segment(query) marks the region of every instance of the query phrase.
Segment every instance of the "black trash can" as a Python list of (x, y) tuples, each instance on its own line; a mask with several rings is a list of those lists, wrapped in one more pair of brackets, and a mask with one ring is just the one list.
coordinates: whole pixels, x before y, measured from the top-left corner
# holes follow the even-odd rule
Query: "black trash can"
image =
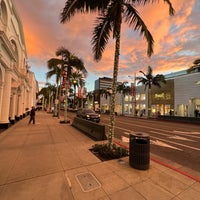
[(148, 134), (142, 133), (137, 133), (133, 134), (130, 134), (129, 153), (129, 163), (132, 167), (137, 169), (144, 170), (149, 169), (150, 159), (150, 137)]

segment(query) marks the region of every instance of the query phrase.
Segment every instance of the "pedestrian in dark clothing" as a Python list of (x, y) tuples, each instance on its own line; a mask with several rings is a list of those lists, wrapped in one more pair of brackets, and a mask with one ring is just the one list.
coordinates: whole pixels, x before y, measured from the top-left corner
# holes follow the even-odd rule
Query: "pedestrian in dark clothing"
[(197, 109), (195, 109), (194, 113), (195, 111), (195, 116), (197, 119), (199, 112), (199, 110)]
[(30, 112), (30, 117), (29, 124), (30, 124), (32, 120), (34, 125), (35, 123), (35, 107), (33, 106)]

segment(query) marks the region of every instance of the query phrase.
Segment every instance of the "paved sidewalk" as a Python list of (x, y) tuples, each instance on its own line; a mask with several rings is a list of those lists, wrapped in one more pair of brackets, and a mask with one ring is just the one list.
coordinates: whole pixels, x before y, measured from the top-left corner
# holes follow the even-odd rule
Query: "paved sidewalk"
[(59, 119), (39, 110), (36, 114), (36, 124), (28, 125), (29, 116), (23, 119), (5, 131), (0, 134), (0, 200), (99, 200), (156, 200), (167, 200), (171, 199), (176, 200), (198, 200), (200, 196), (200, 186), (199, 179), (194, 177), (200, 177), (198, 172), (194, 172), (193, 175), (180, 173), (184, 168), (174, 163), (167, 162), (168, 167), (164, 165), (166, 162), (159, 160), (151, 155), (150, 169), (144, 171), (135, 169), (129, 166), (129, 157), (103, 162), (102, 162), (88, 150), (96, 143), (69, 124), (60, 124)]

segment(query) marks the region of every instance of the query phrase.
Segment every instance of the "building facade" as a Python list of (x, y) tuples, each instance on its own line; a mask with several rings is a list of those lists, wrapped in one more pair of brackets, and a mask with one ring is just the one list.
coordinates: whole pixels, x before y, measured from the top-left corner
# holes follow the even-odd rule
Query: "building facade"
[(10, 123), (14, 123), (15, 121), (20, 119), (25, 116), (32, 106), (36, 105), (36, 94), (38, 91), (38, 86), (35, 77), (34, 73), (30, 71), (27, 62), (27, 55), (25, 42), (22, 24), (16, 10), (12, 0), (1, 0), (0, 3), (0, 127), (8, 127)]
[[(147, 117), (149, 112), (149, 117), (157, 117), (157, 115), (170, 115), (188, 117), (195, 117), (195, 110), (200, 111), (200, 71), (194, 71), (193, 73), (189, 73), (185, 70), (174, 73), (166, 75), (166, 84), (161, 83), (161, 88), (154, 86), (152, 86), (151, 90), (147, 90), (143, 85), (136, 85), (134, 91), (134, 95), (129, 94), (125, 95), (117, 92), (116, 99), (116, 105), (115, 110), (118, 114), (130, 116)], [(104, 112), (110, 108), (110, 96), (105, 97), (105, 95), (99, 95), (98, 105), (102, 112)], [(112, 83), (112, 79), (109, 79), (109, 84), (107, 79), (105, 77), (100, 80), (96, 80), (95, 86), (97, 86), (101, 89), (103, 85), (107, 89)], [(104, 84), (104, 80), (106, 81)]]
[[(97, 79), (95, 82), (94, 101), (94, 102), (96, 110), (101, 110), (101, 112), (106, 113), (104, 112), (109, 112), (110, 108), (111, 97), (112, 89), (112, 78), (104, 77)], [(123, 97), (118, 91), (116, 94), (116, 99), (115, 112), (119, 114), (122, 114), (122, 107)], [(99, 91), (103, 90), (107, 91), (107, 94), (100, 94), (101, 92)], [(118, 84), (118, 85), (123, 83), (120, 82), (116, 83)]]
[(183, 74), (185, 75), (175, 77), (174, 82), (174, 91), (175, 97), (174, 99), (175, 115), (180, 116), (189, 117), (193, 117), (195, 116), (195, 112), (196, 108), (199, 112), (200, 110), (200, 72), (193, 72), (195, 73)]

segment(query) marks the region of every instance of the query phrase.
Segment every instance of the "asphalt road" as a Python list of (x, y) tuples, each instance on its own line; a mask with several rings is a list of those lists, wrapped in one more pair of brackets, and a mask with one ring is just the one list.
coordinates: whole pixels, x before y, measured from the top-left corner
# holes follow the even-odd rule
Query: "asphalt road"
[[(149, 134), (150, 138), (150, 151), (154, 154), (162, 157), (177, 163), (181, 165), (196, 171), (199, 172), (200, 168), (200, 125), (185, 123), (170, 122), (154, 120), (146, 119), (117, 116), (115, 123), (115, 137), (123, 141), (129, 147), (129, 134), (134, 133), (144, 133)], [(101, 114), (101, 124), (104, 124), (106, 127), (106, 133), (108, 129), (109, 119), (109, 115)], [(72, 118), (75, 114), (68, 113)]]
[[(196, 171), (200, 171), (200, 126), (198, 125), (184, 123), (170, 122), (153, 120), (145, 119), (140, 119), (124, 117), (116, 117), (115, 128), (115, 137), (125, 142), (129, 145), (129, 134), (134, 133), (144, 133), (149, 134), (150, 138), (150, 145), (151, 153), (158, 155), (167, 159), (175, 162), (181, 165)], [(110, 118), (106, 116), (102, 116), (102, 123), (107, 126)]]

